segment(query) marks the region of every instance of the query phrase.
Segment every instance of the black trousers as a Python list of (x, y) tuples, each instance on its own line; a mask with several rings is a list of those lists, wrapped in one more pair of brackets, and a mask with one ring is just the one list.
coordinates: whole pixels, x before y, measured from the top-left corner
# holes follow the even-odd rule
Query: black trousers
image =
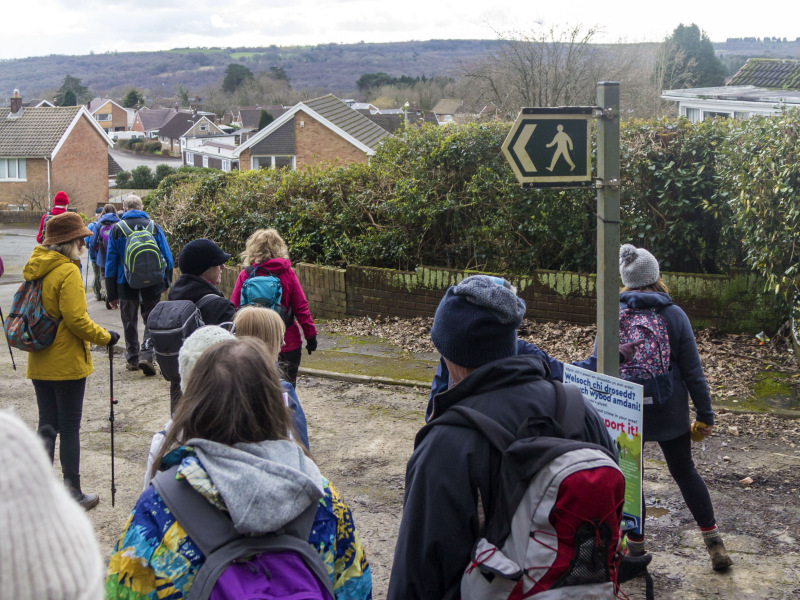
[[(662, 450), (669, 472), (678, 485), (686, 504), (699, 527), (711, 527), (715, 525), (715, 517), (713, 507), (708, 489), (702, 478), (697, 471), (692, 457), (691, 441), (689, 431), (685, 434), (672, 440), (657, 442)], [(642, 534), (644, 533), (645, 509), (644, 492), (642, 502)], [(634, 539), (638, 536), (632, 535)]]
[(303, 347), (301, 345), (300, 347), (292, 351), (284, 353), (284, 352), (279, 353), (279, 367), (283, 374), (283, 378), (295, 388), (297, 375), (301, 361)]
[(36, 395), (39, 413), (38, 433), (43, 438), (52, 463), (54, 459), (56, 437), (60, 435), (60, 460), (64, 481), (76, 499), (80, 499), (82, 495), (80, 481), (80, 445), (79, 434), (82, 415), (82, 406), (85, 392), (86, 378), (76, 380), (54, 381), (32, 379)]
[[(141, 360), (153, 362), (154, 352), (150, 338), (150, 333), (147, 324), (147, 319), (150, 313), (160, 300), (161, 289), (159, 285), (157, 290), (147, 288), (140, 290), (133, 290), (134, 293), (120, 294), (119, 303), (120, 315), (124, 334), (126, 350), (126, 359), (128, 363), (135, 365)], [(138, 338), (138, 321), (139, 311), (145, 326), (141, 349)], [(125, 285), (120, 283), (118, 287)], [(137, 291), (141, 293), (135, 295)]]

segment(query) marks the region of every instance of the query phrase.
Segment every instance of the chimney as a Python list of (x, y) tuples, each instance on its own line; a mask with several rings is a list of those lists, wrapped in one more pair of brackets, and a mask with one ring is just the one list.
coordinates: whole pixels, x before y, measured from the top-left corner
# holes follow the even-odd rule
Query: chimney
[(18, 89), (14, 89), (13, 95), (10, 99), (10, 110), (12, 114), (20, 113), (22, 106), (22, 99)]

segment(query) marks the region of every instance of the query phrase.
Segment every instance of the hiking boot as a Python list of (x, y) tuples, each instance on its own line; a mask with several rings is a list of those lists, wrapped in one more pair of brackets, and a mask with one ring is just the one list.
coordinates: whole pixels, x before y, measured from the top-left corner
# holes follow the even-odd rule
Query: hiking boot
[(154, 365), (151, 361), (145, 360), (141, 360), (138, 364), (138, 368), (142, 370), (145, 376), (152, 376), (156, 375), (156, 370)]
[(126, 362), (126, 370), (131, 371), (137, 371), (139, 370), (139, 366), (138, 362), (136, 363)]
[(91, 510), (99, 504), (99, 495), (95, 494), (82, 494), (82, 496), (77, 500), (80, 505), (87, 511)]
[(707, 549), (711, 558), (712, 566), (713, 570), (720, 572), (726, 571), (732, 564), (732, 560), (723, 544), (721, 537), (717, 536), (718, 537), (705, 540), (706, 542)]

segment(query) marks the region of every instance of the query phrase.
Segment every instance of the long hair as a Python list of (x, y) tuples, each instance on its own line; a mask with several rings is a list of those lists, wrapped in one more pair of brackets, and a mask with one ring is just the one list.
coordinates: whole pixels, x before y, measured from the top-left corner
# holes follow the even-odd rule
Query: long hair
[(235, 328), (234, 332), (236, 336), (249, 336), (257, 338), (264, 342), (268, 349), (269, 355), (273, 362), (277, 362), (284, 339), (286, 326), (276, 311), (267, 308), (254, 306), (243, 306), (236, 314), (234, 318)]
[(79, 248), (79, 243), (82, 238), (77, 238), (67, 242), (45, 246), (49, 250), (60, 253), (72, 260), (80, 260), (82, 253), (82, 248)]
[(185, 391), (173, 418), (173, 424), (153, 465), (151, 477), (155, 476), (163, 458), (168, 452), (190, 439), (197, 438), (228, 445), (259, 442), (267, 440), (288, 440), (294, 429), (290, 410), (284, 403), (279, 373), (276, 364), (268, 358), (268, 350), (262, 341), (250, 336), (218, 343), (204, 352), (194, 365)]
[(102, 213), (105, 214), (116, 214), (117, 210), (114, 204), (108, 203), (104, 206)]
[(669, 291), (667, 286), (660, 277), (657, 281), (651, 285), (643, 288), (630, 288), (624, 285), (621, 292), (632, 291), (655, 292), (661, 292), (669, 294)]
[(240, 254), (243, 268), (255, 264), (262, 263), (274, 258), (289, 258), (287, 245), (275, 229), (271, 228), (269, 229), (261, 229), (256, 231), (248, 237), (244, 251)]

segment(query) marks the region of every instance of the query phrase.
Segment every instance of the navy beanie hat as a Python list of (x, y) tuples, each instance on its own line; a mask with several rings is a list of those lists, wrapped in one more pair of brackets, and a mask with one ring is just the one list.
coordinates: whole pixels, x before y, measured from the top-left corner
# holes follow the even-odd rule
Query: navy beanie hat
[(194, 240), (186, 244), (181, 251), (178, 260), (178, 267), (182, 273), (190, 274), (199, 276), (209, 268), (223, 264), (231, 258), (231, 254), (225, 253), (214, 241), (203, 238)]
[(437, 308), (430, 337), (441, 355), (453, 363), (466, 368), (476, 368), (495, 360), (516, 355), (517, 341), (517, 332), (526, 311), (525, 302), (519, 298), (504, 279), (476, 274), (465, 279), (455, 286), (449, 288)]

